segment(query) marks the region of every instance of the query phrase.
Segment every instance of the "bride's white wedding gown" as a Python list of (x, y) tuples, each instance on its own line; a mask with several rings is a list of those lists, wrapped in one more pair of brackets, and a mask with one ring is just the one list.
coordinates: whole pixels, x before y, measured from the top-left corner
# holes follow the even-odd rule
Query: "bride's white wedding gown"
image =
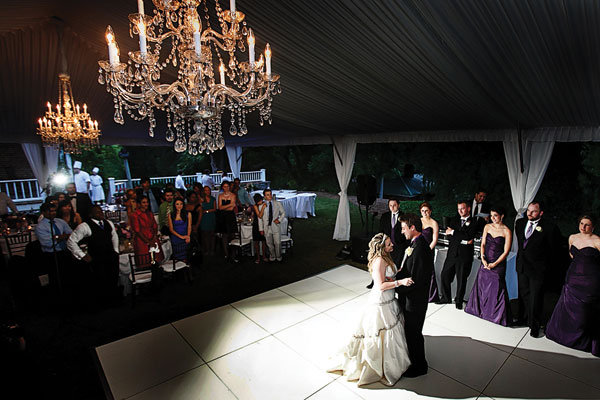
[[(390, 386), (394, 385), (410, 365), (409, 356), (405, 336), (403, 314), (394, 295), (394, 290), (381, 291), (376, 281), (369, 294), (366, 306), (358, 316), (358, 320), (347, 344), (333, 357), (332, 367), (328, 368), (328, 372), (341, 371), (349, 381), (357, 381), (358, 386), (381, 381), (384, 384)], [(385, 276), (389, 278), (395, 277), (395, 269), (387, 265)]]

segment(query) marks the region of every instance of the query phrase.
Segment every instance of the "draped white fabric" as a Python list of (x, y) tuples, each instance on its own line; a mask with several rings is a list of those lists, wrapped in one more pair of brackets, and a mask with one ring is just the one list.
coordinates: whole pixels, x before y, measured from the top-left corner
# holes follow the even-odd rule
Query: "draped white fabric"
[(45, 160), (42, 151), (42, 145), (35, 143), (22, 143), (21, 145), (31, 169), (41, 188), (45, 187), (48, 176), (57, 170), (58, 162), (58, 150), (51, 148), (45, 148)]
[(532, 142), (525, 140), (522, 146), (523, 158), (523, 174), (521, 171), (518, 140), (506, 140), (503, 142), (509, 178), (513, 203), (516, 211), (521, 214), (526, 210), (529, 203), (534, 200), (543, 179), (551, 157), (554, 145), (554, 142)]
[(241, 169), (242, 159), (242, 146), (236, 146), (226, 145), (226, 150), (229, 162), (230, 168), (234, 177), (239, 178)]
[(351, 138), (334, 138), (333, 154), (337, 178), (340, 186), (340, 192), (338, 193), (340, 197), (333, 237), (334, 240), (346, 241), (350, 239), (351, 222), (350, 221), (350, 212), (348, 200), (347, 189), (351, 178), (357, 144), (355, 140)]

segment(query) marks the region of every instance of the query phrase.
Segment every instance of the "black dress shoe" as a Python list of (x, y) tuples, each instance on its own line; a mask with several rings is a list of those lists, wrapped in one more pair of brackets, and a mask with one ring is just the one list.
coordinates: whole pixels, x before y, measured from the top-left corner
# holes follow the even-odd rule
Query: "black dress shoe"
[(449, 303), (451, 302), (442, 300), (438, 300), (433, 303), (435, 304), (442, 305), (447, 304), (451, 304)]
[(367, 289), (372, 289), (374, 285), (374, 281), (372, 279), (371, 283), (366, 286)]
[(456, 309), (461, 310), (463, 309), (463, 303), (461, 300), (460, 302), (456, 302), (455, 307), (456, 305)]
[(428, 366), (422, 367), (416, 367), (410, 366), (405, 372), (402, 376), (403, 377), (412, 378), (420, 376), (427, 374), (428, 370)]

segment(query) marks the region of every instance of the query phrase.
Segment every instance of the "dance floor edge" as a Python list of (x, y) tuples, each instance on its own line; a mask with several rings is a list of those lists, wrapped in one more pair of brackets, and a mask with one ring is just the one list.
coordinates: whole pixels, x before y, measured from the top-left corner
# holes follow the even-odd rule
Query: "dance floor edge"
[(376, 383), (360, 388), (339, 375), (326, 373), (329, 355), (343, 344), (352, 322), (368, 292), (365, 288), (371, 278), (367, 272), (349, 265), (341, 265), (320, 274), (270, 291), (95, 348), (101, 372), (110, 392), (107, 397), (138, 400), (159, 399), (291, 399), (431, 399), (435, 398), (468, 399), (600, 399), (600, 359), (556, 344), (544, 338), (532, 339), (525, 328), (506, 328), (483, 321), (449, 305), (430, 305), (424, 329), (430, 371), (425, 377), (400, 379), (393, 388)]

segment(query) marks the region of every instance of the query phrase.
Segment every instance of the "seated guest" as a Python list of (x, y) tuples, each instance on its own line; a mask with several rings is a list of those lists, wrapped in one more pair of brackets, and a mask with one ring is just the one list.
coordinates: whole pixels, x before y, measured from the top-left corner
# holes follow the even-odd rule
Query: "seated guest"
[(175, 194), (175, 190), (173, 189), (167, 188), (164, 193), (164, 201), (160, 204), (159, 208), (158, 217), (158, 221), (159, 229), (162, 234), (166, 236), (170, 234), (168, 223), (168, 216), (173, 210), (173, 202)]
[(79, 213), (74, 212), (71, 202), (67, 200), (64, 200), (58, 203), (57, 214), (57, 218), (64, 220), (68, 224), (70, 228), (74, 230), (78, 225), (82, 223), (82, 219)]
[(71, 256), (67, 249), (67, 242), (72, 230), (66, 222), (56, 217), (57, 208), (54, 204), (47, 202), (40, 207), (41, 212), (44, 217), (35, 227), (35, 232), (45, 259), (42, 269), (47, 270), (52, 289), (58, 292), (70, 292), (74, 277), (71, 268)]
[(149, 209), (149, 199), (143, 195), (139, 200), (138, 207), (134, 213), (129, 217), (131, 228), (134, 234), (134, 238), (133, 242), (134, 252), (137, 257), (137, 265), (140, 267), (146, 267), (150, 266), (150, 248), (158, 248), (158, 253), (155, 253), (153, 258), (156, 263), (163, 261), (164, 257), (158, 236), (158, 226), (153, 214)]
[[(56, 207), (58, 207), (59, 202), (58, 197), (53, 195), (54, 196), (49, 196), (45, 199), (44, 203), (52, 204)], [(44, 218), (44, 213), (42, 213), (40, 207), (40, 214), (38, 218), (38, 223), (42, 221)]]
[(80, 193), (76, 191), (76, 187), (74, 183), (70, 183), (66, 185), (67, 194), (67, 198), (71, 203), (74, 212), (78, 213), (84, 216), (88, 216), (92, 205), (91, 199), (87, 193)]
[(247, 190), (245, 186), (241, 186), (239, 178), (235, 178), (234, 181), (234, 185), (238, 187), (237, 191), (238, 203), (244, 210), (250, 208), (254, 203)]
[(561, 295), (546, 329), (546, 337), (555, 342), (571, 348), (591, 353), (600, 358), (600, 237), (594, 234), (594, 221), (590, 216), (585, 215), (579, 218), (579, 233), (571, 235), (568, 242), (572, 261), (567, 272), (566, 278)]
[(199, 229), (200, 231), (202, 251), (204, 255), (214, 255), (215, 247), (216, 212), (216, 201), (211, 193), (211, 189), (208, 185), (203, 188), (203, 195), (201, 198), (201, 212), (200, 225)]
[[(432, 211), (431, 205), (427, 202), (423, 202), (419, 207), (421, 215), (422, 229), (423, 227), (422, 234), (423, 238), (428, 242), (430, 248), (435, 255), (435, 247), (437, 243), (439, 235), (439, 226), (436, 220), (431, 217)], [(439, 301), (438, 288), (434, 269), (431, 280), (429, 298), (429, 302)]]
[(159, 212), (159, 207), (161, 196), (161, 191), (156, 188), (151, 188), (150, 181), (150, 177), (143, 177), (141, 180), (141, 188), (138, 189), (136, 195), (137, 199), (141, 199), (142, 196), (146, 196), (149, 201), (149, 211), (155, 214)]
[(191, 238), (192, 224), (192, 214), (184, 209), (184, 202), (180, 199), (176, 199), (174, 202), (174, 210), (167, 215), (171, 242), (173, 250), (173, 259), (187, 261), (188, 258), (187, 253)]
[(262, 216), (259, 220), (259, 231), (265, 236), (268, 249), (269, 249), (269, 261), (282, 261), (281, 248), (281, 235), (280, 224), (285, 216), (285, 212), (281, 203), (273, 198), (271, 189), (266, 189), (263, 191), (266, 207)]
[(503, 222), (505, 212), (502, 207), (491, 207), (490, 214), (492, 224), (485, 224), (481, 245), (481, 264), (466, 306), (465, 312), (494, 323), (506, 326), (511, 322), (509, 301), (505, 278), (506, 274), (506, 261), (512, 245), (512, 232)]
[[(93, 296), (101, 305), (116, 300), (120, 295), (118, 287), (119, 261), (119, 240), (113, 223), (105, 218), (100, 206), (96, 205), (91, 208), (91, 214), (89, 220), (80, 224), (73, 232), (69, 238), (67, 246), (74, 258), (84, 262), (89, 265), (93, 275), (91, 280), (93, 291)], [(87, 242), (87, 253), (79, 246), (82, 241)]]
[(256, 257), (255, 263), (257, 264), (260, 263), (260, 245), (262, 244), (262, 257), (264, 262), (268, 262), (268, 258), (266, 256), (266, 239), (264, 235), (264, 231), (262, 234), (259, 228), (259, 220), (263, 217), (266, 204), (263, 200), (263, 198), (260, 194), (256, 193), (254, 196), (254, 204), (252, 207), (252, 233)]
[(456, 276), (457, 287), (455, 303), (457, 309), (462, 309), (466, 285), (472, 266), (474, 252), (474, 248), (473, 244), (477, 229), (474, 219), (470, 216), (470, 207), (464, 200), (457, 203), (458, 216), (453, 219), (446, 230), (446, 233), (449, 237), (449, 245), (441, 276), (440, 299), (439, 303), (447, 304), (451, 302), (451, 283)]
[(12, 199), (5, 193), (4, 192), (0, 192), (0, 217), (8, 216), (9, 212), (9, 208), (14, 214), (18, 214), (18, 210)]
[(207, 168), (205, 171), (204, 169), (200, 182), (202, 185), (202, 187), (209, 186), (211, 190), (213, 190), (215, 185), (215, 184), (211, 176), (210, 177), (210, 172)]

